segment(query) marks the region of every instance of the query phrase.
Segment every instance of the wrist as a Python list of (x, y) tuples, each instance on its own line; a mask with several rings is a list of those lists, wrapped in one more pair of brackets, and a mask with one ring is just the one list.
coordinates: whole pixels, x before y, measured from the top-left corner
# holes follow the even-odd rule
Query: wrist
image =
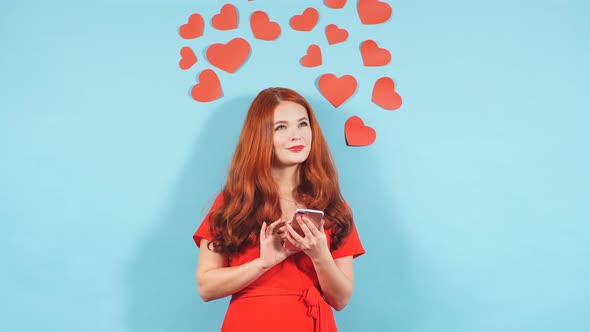
[(330, 251), (326, 249), (327, 250), (323, 250), (316, 256), (311, 258), (314, 265), (321, 265), (332, 262), (333, 260)]
[(264, 273), (272, 267), (272, 265), (265, 263), (261, 257), (258, 257), (254, 262), (258, 270)]

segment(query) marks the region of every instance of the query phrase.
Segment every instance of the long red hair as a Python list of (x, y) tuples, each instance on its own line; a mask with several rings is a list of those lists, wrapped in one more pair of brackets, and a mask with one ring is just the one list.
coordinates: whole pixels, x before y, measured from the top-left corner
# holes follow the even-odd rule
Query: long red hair
[(293, 194), (295, 199), (309, 208), (323, 210), (325, 215), (325, 227), (331, 230), (331, 238), (332, 248), (337, 248), (352, 229), (353, 218), (340, 193), (337, 172), (326, 141), (310, 105), (299, 93), (287, 88), (269, 88), (260, 92), (255, 98), (249, 108), (235, 152), (230, 165), (228, 177), (222, 193), (223, 197), (223, 204), (211, 213), (210, 230), (213, 237), (210, 244), (215, 251), (231, 256), (256, 243), (262, 222), (270, 223), (282, 217), (278, 188), (271, 175), (271, 168), (273, 153), (273, 130), (274, 110), (281, 101), (288, 101), (296, 103), (306, 108), (312, 133), (312, 141), (309, 157), (300, 165), (299, 172), (300, 182)]

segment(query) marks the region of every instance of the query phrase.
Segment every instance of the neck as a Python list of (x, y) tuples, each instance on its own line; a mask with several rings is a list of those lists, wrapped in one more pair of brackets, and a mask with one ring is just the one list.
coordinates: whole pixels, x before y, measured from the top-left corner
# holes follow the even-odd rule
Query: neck
[(299, 183), (299, 164), (294, 166), (275, 168), (271, 169), (271, 173), (274, 180), (277, 185), (279, 192), (280, 196), (287, 198), (291, 197), (293, 189), (297, 187)]

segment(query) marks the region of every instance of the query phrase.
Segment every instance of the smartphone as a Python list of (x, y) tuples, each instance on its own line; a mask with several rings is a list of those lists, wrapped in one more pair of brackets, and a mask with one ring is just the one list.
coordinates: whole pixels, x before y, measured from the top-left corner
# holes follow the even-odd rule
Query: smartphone
[[(324, 212), (319, 210), (305, 209), (297, 209), (290, 223), (294, 229), (300, 236), (305, 237), (305, 235), (299, 224), (296, 220), (296, 217), (302, 215), (306, 216), (313, 223), (315, 227), (319, 229), (322, 218), (323, 218)], [(288, 240), (284, 242), (284, 247), (290, 249), (299, 249)]]

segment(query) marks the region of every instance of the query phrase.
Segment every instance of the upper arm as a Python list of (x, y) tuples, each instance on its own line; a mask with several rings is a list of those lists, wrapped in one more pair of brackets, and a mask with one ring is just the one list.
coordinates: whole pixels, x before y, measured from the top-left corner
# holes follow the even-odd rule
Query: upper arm
[(203, 238), (200, 243), (200, 247), (196, 275), (197, 273), (197, 280), (205, 273), (213, 269), (220, 268), (228, 266), (228, 261), (226, 256), (222, 254), (213, 251), (208, 248), (209, 241)]
[(353, 261), (353, 256), (347, 256), (343, 257), (334, 259), (334, 261), (336, 265), (343, 274), (352, 282), (354, 282)]

